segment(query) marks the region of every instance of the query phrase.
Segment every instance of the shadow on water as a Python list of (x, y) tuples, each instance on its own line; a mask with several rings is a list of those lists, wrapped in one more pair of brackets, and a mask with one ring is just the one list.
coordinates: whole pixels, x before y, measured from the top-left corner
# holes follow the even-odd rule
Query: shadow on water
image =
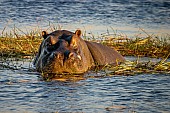
[[(60, 76), (54, 80), (50, 81), (46, 81), (42, 80), (41, 75), (35, 71), (31, 64), (31, 60), (25, 60), (23, 61), (15, 61), (19, 63), (15, 63), (13, 60), (13, 64), (17, 65), (14, 70), (9, 68), (0, 66), (0, 102), (0, 112), (108, 112), (169, 112), (170, 110), (170, 83), (170, 78), (169, 74), (145, 74), (145, 73), (133, 76), (106, 76), (103, 71), (93, 72), (89, 72), (83, 75), (76, 75), (69, 77), (64, 78)], [(135, 59), (130, 57), (129, 59)]]

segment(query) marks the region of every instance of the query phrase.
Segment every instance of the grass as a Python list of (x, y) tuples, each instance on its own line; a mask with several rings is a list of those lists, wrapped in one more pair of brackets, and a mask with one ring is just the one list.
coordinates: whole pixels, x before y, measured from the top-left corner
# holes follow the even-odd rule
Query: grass
[[(42, 41), (41, 32), (42, 31), (38, 24), (37, 27), (32, 29), (33, 30), (27, 31), (27, 30), (25, 31), (19, 28), (14, 25), (14, 28), (11, 30), (6, 32), (6, 31), (8, 24), (7, 22), (7, 24), (2, 31), (0, 35), (0, 56), (3, 57), (17, 57), (21, 58), (34, 57), (36, 54), (38, 50), (39, 46)], [(46, 29), (51, 32), (57, 30), (57, 29), (61, 29), (61, 26), (56, 27), (54, 24), (49, 22), (49, 27)]]
[(26, 33), (24, 32), (20, 29), (16, 27), (13, 27), (15, 28), (11, 31), (7, 33), (7, 31), (5, 34), (5, 27), (3, 30), (0, 37), (0, 56), (3, 57), (22, 57), (22, 58), (24, 57), (28, 57), (35, 56), (35, 55), (38, 50), (38, 48), (42, 40), (40, 34), (41, 33), (37, 30), (34, 30)]
[(116, 34), (117, 33), (112, 34), (108, 32), (102, 36), (102, 40), (101, 38), (98, 42), (103, 43), (105, 45), (110, 46), (110, 47), (115, 49), (120, 52), (123, 56), (142, 56), (149, 57), (160, 58), (164, 58), (168, 56), (170, 59), (170, 56), (168, 55), (170, 52), (170, 35), (168, 34), (165, 35), (160, 37), (152, 35), (152, 36), (147, 34), (144, 30), (143, 32), (148, 36), (144, 37), (139, 37), (137, 36), (132, 38), (128, 38), (126, 35)]
[(124, 47), (121, 48), (120, 51), (123, 55), (130, 56), (128, 55), (132, 56), (134, 55), (137, 56), (143, 56), (150, 57), (163, 58), (167, 56), (169, 57), (168, 55), (170, 51), (169, 52), (170, 48), (170, 44), (167, 44), (169, 43), (161, 38), (162, 39), (160, 39), (156, 37), (147, 37), (143, 39), (141, 38), (137, 38), (133, 40), (128, 40), (126, 41), (128, 42), (124, 43)]
[(114, 67), (111, 66), (106, 68), (107, 70), (106, 74), (109, 76), (118, 75), (127, 75), (125, 76), (131, 75), (135, 75), (145, 73), (155, 74), (159, 73), (170, 74), (170, 62), (161, 62), (164, 60), (162, 60), (158, 62), (153, 62), (149, 61), (145, 62), (131, 61), (127, 61), (123, 63), (118, 66)]
[[(116, 34), (117, 33), (112, 34), (108, 32), (106, 33), (108, 34), (102, 34), (100, 37), (100, 39), (95, 39), (93, 33), (91, 37), (85, 38), (91, 41), (99, 42), (111, 47), (117, 50), (124, 56), (142, 56), (158, 58), (166, 58), (170, 51), (170, 35), (167, 34), (166, 36), (162, 37), (152, 36), (148, 35), (147, 37), (143, 38), (141, 37), (129, 38), (122, 35)], [(38, 48), (42, 40), (41, 35), (41, 33), (37, 31), (32, 31), (29, 33), (23, 33), (23, 35), (17, 34), (17, 32), (7, 34), (0, 36), (0, 56), (5, 57), (17, 57), (34, 56), (38, 50)]]
[(31, 39), (31, 38), (24, 37), (16, 38), (10, 38), (6, 37), (4, 38), (0, 38), (0, 56), (3, 57), (19, 57), (34, 56), (38, 50), (39, 44), (41, 43), (42, 39), (38, 38)]
[[(131, 56), (142, 57), (142, 56), (158, 58), (162, 58), (163, 59), (159, 62), (150, 62), (152, 61), (147, 62), (131, 61), (127, 61), (118, 66), (113, 67), (109, 66), (104, 66), (108, 68), (103, 68), (104, 70), (102, 71), (106, 71), (106, 75), (112, 76), (113, 75), (133, 75), (143, 73), (168, 73), (169, 75), (170, 69), (170, 62), (166, 61), (170, 56), (170, 35), (166, 35), (161, 37), (148, 35), (145, 31), (142, 32), (146, 33), (146, 37), (139, 37), (137, 36), (133, 38), (128, 38), (128, 37), (124, 35), (118, 34), (116, 32), (110, 33), (108, 30), (107, 33), (104, 33), (96, 39), (93, 34), (89, 37), (87, 37), (85, 33), (84, 35), (86, 40), (88, 40), (101, 43), (117, 50), (124, 56)], [(20, 58), (30, 58), (32, 59), (36, 54), (38, 50), (40, 44), (42, 40), (40, 30), (30, 31), (29, 33), (25, 33), (21, 30), (17, 28), (14, 28), (12, 32), (8, 33), (4, 33), (4, 29), (1, 34), (0, 39), (0, 55), (3, 60), (7, 58), (15, 57)], [(51, 31), (55, 30), (54, 26), (51, 30)]]

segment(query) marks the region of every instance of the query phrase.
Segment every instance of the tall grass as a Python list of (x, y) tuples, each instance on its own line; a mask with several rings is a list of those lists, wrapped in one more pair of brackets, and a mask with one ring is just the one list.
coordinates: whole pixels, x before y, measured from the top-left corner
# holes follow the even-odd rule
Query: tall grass
[(163, 35), (160, 37), (156, 36), (152, 35), (154, 36), (149, 35), (144, 31), (147, 35), (146, 37), (137, 37), (129, 38), (125, 35), (119, 34), (112, 34), (110, 33), (103, 35), (103, 40), (101, 41), (100, 42), (117, 50), (123, 55), (126, 56), (143, 56), (148, 57), (161, 58), (170, 57), (168, 54), (170, 53), (170, 36), (169, 34)]
[(11, 38), (5, 37), (7, 38), (0, 38), (0, 56), (3, 57), (18, 57), (31, 56), (35, 55), (38, 50), (39, 44), (40, 44), (42, 39), (38, 38), (30, 39), (32, 38), (23, 37), (15, 38)]
[(38, 50), (39, 44), (41, 43), (42, 39), (40, 38), (41, 36), (40, 32), (37, 30), (33, 30), (29, 32), (27, 32), (27, 33), (20, 29), (15, 26), (14, 27), (12, 30), (5, 33), (5, 30), (6, 26), (3, 30), (0, 37), (0, 56), (3, 57), (20, 57), (31, 56), (35, 55)]
[[(86, 30), (84, 34), (83, 34), (86, 40), (88, 40), (102, 43), (103, 44), (115, 49), (119, 51), (122, 55), (127, 56), (143, 56), (160, 58), (166, 58), (170, 51), (170, 35), (168, 34), (161, 37), (150, 35), (145, 31), (141, 29), (146, 35), (146, 37), (139, 37), (129, 38), (124, 34), (120, 34), (112, 28), (112, 32), (111, 33), (108, 29), (106, 33), (103, 33), (97, 37), (91, 32), (91, 37), (87, 37), (87, 35)], [(7, 25), (6, 25), (3, 30), (0, 36), (0, 56), (13, 56), (17, 57), (26, 56), (31, 56), (35, 55), (42, 40), (41, 36), (41, 32), (42, 30), (39, 26), (35, 29), (26, 32), (21, 29), (20, 29), (14, 25), (14, 28), (9, 32), (5, 32)], [(56, 27), (54, 24), (49, 22), (49, 26), (46, 30), (52, 31), (51, 32), (61, 28), (61, 26)]]
[[(90, 41), (99, 42), (101, 43), (117, 50), (124, 56), (135, 56), (139, 57), (143, 56), (159, 58), (163, 59), (159, 62), (153, 63), (155, 62), (149, 62), (127, 61), (118, 66), (104, 66), (108, 68), (103, 68), (107, 75), (111, 76), (116, 75), (133, 75), (141, 73), (158, 73), (162, 72), (167, 73), (169, 74), (170, 70), (170, 62), (165, 61), (170, 57), (170, 35), (165, 35), (161, 37), (156, 36), (152, 35), (153, 36), (149, 35), (144, 31), (142, 31), (148, 35), (145, 37), (139, 37), (129, 38), (124, 34), (119, 34), (115, 31), (111, 32), (108, 29), (107, 32), (102, 34), (96, 39), (92, 32), (91, 37), (87, 37), (86, 31), (83, 35), (85, 39)], [(7, 33), (5, 33), (6, 26), (3, 30), (0, 37), (0, 55), (3, 60), (13, 57), (22, 58), (31, 58), (31, 59), (35, 56), (38, 51), (39, 46), (42, 40), (41, 35), (41, 29), (31, 30), (33, 31), (25, 32), (15, 26), (14, 26), (13, 30)], [(57, 27), (51, 23), (49, 23), (50, 28), (47, 28), (48, 30), (53, 31), (59, 29), (61, 29), (61, 26)]]

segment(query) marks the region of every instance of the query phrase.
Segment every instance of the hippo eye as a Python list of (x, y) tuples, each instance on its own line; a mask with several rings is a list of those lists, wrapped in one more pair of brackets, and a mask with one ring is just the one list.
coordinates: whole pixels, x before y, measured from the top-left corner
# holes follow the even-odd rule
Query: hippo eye
[(47, 51), (49, 52), (54, 50), (54, 45), (50, 44), (52, 43), (47, 42), (46, 45)]

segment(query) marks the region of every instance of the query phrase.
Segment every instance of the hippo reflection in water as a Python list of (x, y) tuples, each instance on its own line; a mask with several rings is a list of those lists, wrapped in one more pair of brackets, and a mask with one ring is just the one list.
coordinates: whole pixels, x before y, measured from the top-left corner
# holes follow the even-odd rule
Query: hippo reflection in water
[(103, 45), (99, 43), (94, 42), (86, 41), (81, 38), (81, 30), (76, 30), (75, 33), (65, 30), (58, 30), (48, 34), (44, 31), (43, 30), (42, 35), (44, 39), (41, 44), (37, 55), (33, 63), (35, 66), (37, 71), (42, 73), (51, 74), (49, 73), (62, 74), (81, 74), (87, 71), (96, 65), (101, 66), (108, 64), (113, 65), (117, 64), (118, 62), (122, 62), (125, 60), (124, 57), (115, 50)]

